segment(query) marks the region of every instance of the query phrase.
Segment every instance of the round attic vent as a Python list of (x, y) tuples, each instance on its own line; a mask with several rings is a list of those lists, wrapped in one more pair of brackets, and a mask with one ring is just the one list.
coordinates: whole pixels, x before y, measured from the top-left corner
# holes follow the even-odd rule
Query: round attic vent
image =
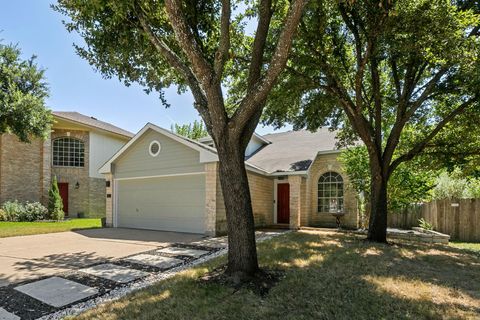
[(161, 147), (160, 143), (157, 141), (155, 140), (151, 142), (149, 146), (149, 152), (152, 157), (155, 157), (160, 153)]

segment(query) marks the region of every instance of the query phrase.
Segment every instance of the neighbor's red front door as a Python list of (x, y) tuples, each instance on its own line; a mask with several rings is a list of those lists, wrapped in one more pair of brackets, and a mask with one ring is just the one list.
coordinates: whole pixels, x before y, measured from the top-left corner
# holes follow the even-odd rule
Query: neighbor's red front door
[(277, 185), (277, 223), (289, 223), (290, 210), (289, 197), (289, 184), (287, 183), (282, 183)]
[(58, 183), (59, 192), (62, 199), (63, 205), (63, 210), (66, 216), (67, 214), (68, 216), (68, 196), (69, 192), (68, 187), (68, 183)]

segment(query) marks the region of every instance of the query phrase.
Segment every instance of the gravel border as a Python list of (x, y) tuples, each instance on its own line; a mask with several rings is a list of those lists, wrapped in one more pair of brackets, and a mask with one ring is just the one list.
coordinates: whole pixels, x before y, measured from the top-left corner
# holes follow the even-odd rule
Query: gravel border
[[(181, 271), (221, 256), (225, 255), (228, 251), (228, 246), (220, 249), (206, 246), (202, 246), (205, 250), (209, 250), (211, 253), (194, 260), (187, 261), (183, 264), (172, 268), (166, 271), (161, 271), (146, 277), (109, 291), (102, 295), (84, 302), (77, 303), (71, 306), (53, 313), (38, 318), (38, 320), (54, 320), (61, 319), (67, 316), (74, 316), (93, 308), (100, 304), (117, 300), (133, 292), (153, 285), (161, 281), (172, 277)], [(291, 230), (279, 232), (272, 232), (258, 238), (257, 243), (262, 242), (287, 233), (291, 232)], [(182, 246), (194, 248), (202, 248), (201, 244), (197, 245), (177, 244), (175, 243), (170, 246)]]

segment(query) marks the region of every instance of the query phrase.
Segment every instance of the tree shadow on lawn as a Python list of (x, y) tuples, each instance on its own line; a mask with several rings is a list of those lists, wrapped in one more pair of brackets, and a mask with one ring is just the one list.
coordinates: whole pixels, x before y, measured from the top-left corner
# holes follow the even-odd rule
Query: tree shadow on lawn
[(171, 279), (83, 315), (81, 319), (280, 319), (456, 319), (478, 318), (480, 312), (480, 258), (467, 252), (444, 246), (398, 242), (392, 245), (371, 244), (356, 236), (322, 233), (309, 233), (300, 232), (281, 236), (258, 245), (261, 266), (268, 269), (285, 269), (285, 278), (263, 298), (246, 289), (236, 291), (229, 287), (216, 284), (198, 282), (197, 278), (225, 261), (224, 257), (207, 265), (189, 270)]

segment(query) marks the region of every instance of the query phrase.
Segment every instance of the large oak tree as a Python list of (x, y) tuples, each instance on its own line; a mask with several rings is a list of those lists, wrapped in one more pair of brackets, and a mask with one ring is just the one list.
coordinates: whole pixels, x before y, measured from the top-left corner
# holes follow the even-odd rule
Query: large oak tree
[[(285, 66), (294, 36), (307, 0), (282, 1), (278, 0), (243, 1), (217, 0), (142, 0), (130, 1), (108, 0), (60, 0), (54, 8), (70, 18), (66, 23), (67, 30), (79, 32), (87, 46), (77, 46), (78, 53), (107, 77), (115, 76), (127, 83), (136, 82), (146, 87), (146, 91), (157, 91), (163, 100), (162, 89), (174, 84), (181, 90), (190, 89), (195, 101), (194, 105), (205, 123), (208, 132), (213, 139), (218, 153), (220, 178), (226, 209), (229, 252), (227, 273), (241, 279), (255, 274), (258, 270), (252, 209), (244, 158), (245, 149), (262, 113), (265, 100)], [(235, 74), (234, 61), (238, 51), (248, 51), (248, 76), (242, 86), (246, 91), (243, 97), (236, 104), (227, 106), (224, 88)], [(252, 37), (247, 30), (249, 18), (258, 23)], [(283, 21), (282, 28), (271, 28), (272, 19)]]
[(322, 0), (310, 3), (299, 31), (299, 40), (292, 51), (292, 59), (287, 68), (288, 72), (269, 100), (267, 122), (279, 124), (289, 120), (299, 127), (306, 127), (313, 130), (326, 124), (340, 129), (340, 138), (347, 144), (360, 139), (368, 150), (371, 180), (370, 189), (371, 214), (369, 223), (368, 240), (386, 242), (387, 214), (387, 187), (389, 179), (400, 164), (410, 160), (425, 151), (453, 120), (462, 115), (479, 122), (480, 58), (478, 1), (413, 0)]

